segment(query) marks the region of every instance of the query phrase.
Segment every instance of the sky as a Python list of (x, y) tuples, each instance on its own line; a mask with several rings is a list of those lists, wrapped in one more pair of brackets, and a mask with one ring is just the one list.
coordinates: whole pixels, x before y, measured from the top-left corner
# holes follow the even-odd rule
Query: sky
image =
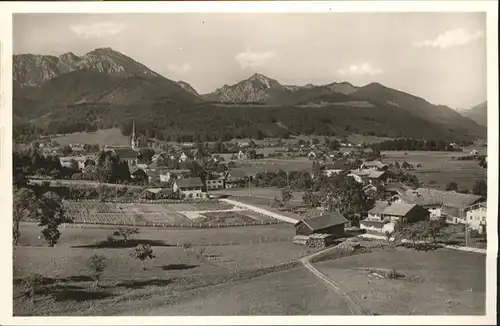
[(133, 58), (169, 79), (186, 81), (202, 94), (211, 92), (225, 84), (232, 85), (256, 73), (260, 73), (276, 80), (285, 85), (326, 84), (334, 82), (348, 81), (357, 86), (375, 82), (422, 97), (434, 104), (441, 104), (456, 108), (467, 109), (486, 100), (486, 13), (402, 13), (285, 13), (241, 13), (237, 14), (207, 13), (108, 14), (15, 14), (13, 18), (13, 50), (15, 54), (25, 53), (59, 55), (70, 51), (80, 56), (96, 48), (109, 47)]

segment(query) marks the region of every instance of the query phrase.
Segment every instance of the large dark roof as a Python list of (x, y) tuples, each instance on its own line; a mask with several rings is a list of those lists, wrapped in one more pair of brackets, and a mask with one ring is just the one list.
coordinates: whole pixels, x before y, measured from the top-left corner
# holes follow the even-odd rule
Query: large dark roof
[(247, 176), (246, 172), (240, 169), (232, 169), (228, 171), (229, 173), (229, 177), (232, 179), (246, 178)]
[(203, 187), (203, 184), (200, 178), (196, 178), (192, 177), (194, 178), (187, 178), (179, 179), (175, 181), (178, 187), (181, 188), (201, 187)]
[(321, 230), (330, 227), (347, 223), (348, 221), (344, 217), (344, 216), (337, 212), (334, 213), (322, 215), (306, 219), (301, 220), (296, 224), (302, 223), (306, 224), (313, 232)]
[(113, 148), (114, 153), (122, 160), (135, 159), (137, 159), (138, 155), (138, 153), (131, 148), (129, 147), (125, 147), (121, 148)]
[(441, 205), (456, 208), (463, 208), (480, 201), (483, 197), (469, 194), (464, 194), (453, 191), (441, 191), (436, 189), (426, 188), (419, 188), (415, 190), (409, 190), (399, 195), (404, 202), (416, 204), (422, 206)]

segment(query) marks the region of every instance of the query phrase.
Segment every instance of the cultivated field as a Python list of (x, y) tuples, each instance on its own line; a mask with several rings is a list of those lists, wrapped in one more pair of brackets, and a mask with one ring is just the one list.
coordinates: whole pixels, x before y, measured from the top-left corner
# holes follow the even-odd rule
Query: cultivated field
[[(419, 180), (427, 185), (444, 189), (449, 182), (456, 182), (460, 189), (472, 189), (477, 180), (486, 178), (487, 174), (487, 170), (480, 167), (476, 161), (468, 161), (452, 160), (452, 157), (465, 156), (469, 152), (441, 152), (419, 151), (410, 151), (406, 152), (400, 151), (386, 151), (382, 152), (386, 157), (382, 160), (388, 164), (398, 161), (400, 164), (405, 161), (413, 165), (416, 169), (410, 172), (417, 176)], [(423, 165), (420, 169), (415, 167), (419, 164)]]
[[(343, 289), (358, 299), (361, 305), (370, 312), (385, 315), (440, 315), (444, 314), (461, 315), (480, 315), (485, 313), (485, 280), (486, 256), (481, 254), (462, 252), (444, 249), (425, 252), (402, 248), (389, 248), (382, 250), (335, 260), (316, 263), (315, 267), (327, 276), (341, 284)], [(379, 278), (369, 272), (378, 269), (387, 270), (395, 269), (397, 273), (406, 276), (400, 279)]]
[(121, 203), (86, 201), (64, 201), (67, 216), (71, 218), (75, 224), (96, 224), (119, 225), (154, 226), (189, 226), (200, 223), (206, 224), (210, 222), (212, 227), (240, 224), (265, 224), (278, 222), (269, 217), (237, 208), (230, 204), (221, 201), (190, 203), (160, 203), (156, 204), (136, 203)]
[[(14, 248), (14, 264), (15, 294), (14, 307), (15, 315), (105, 315), (117, 313), (130, 313), (132, 304), (134, 311), (144, 309), (149, 305), (142, 300), (152, 297), (164, 300), (168, 297), (173, 303), (177, 302), (176, 295), (183, 295), (187, 290), (256, 276), (261, 268), (269, 268), (268, 272), (275, 270), (271, 266), (296, 260), (312, 251), (304, 247), (292, 244), (290, 240), (294, 233), (293, 227), (288, 225), (211, 229), (167, 229), (141, 228), (139, 233), (126, 242), (116, 246), (105, 240), (116, 229), (111, 227), (61, 228), (62, 235), (59, 243), (53, 248), (42, 246), (42, 240), (37, 238), (41, 230), (33, 223), (22, 223), (20, 245)], [(33, 273), (38, 273), (45, 277), (46, 285), (32, 303), (22, 296), (19, 280)], [(92, 255), (97, 253), (106, 257), (106, 267), (101, 280), (102, 287), (92, 288), (91, 272), (87, 267), (86, 260)], [(130, 249), (141, 243), (151, 245), (155, 254), (155, 259), (146, 262), (147, 270), (143, 271), (139, 262), (128, 256)], [(201, 247), (206, 250), (202, 258), (197, 256)], [(188, 243), (192, 244), (191, 249), (185, 249), (181, 246)]]

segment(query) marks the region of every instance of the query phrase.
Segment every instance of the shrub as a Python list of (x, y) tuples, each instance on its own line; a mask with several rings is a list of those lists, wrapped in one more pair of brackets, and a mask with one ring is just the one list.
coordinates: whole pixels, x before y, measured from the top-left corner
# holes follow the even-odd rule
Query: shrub
[(145, 244), (140, 244), (130, 252), (130, 256), (141, 261), (142, 269), (146, 271), (145, 260), (147, 259), (151, 259), (155, 258), (154, 252), (149, 244), (143, 245)]
[(92, 273), (92, 277), (93, 277), (95, 282), (94, 286), (98, 286), (99, 281), (100, 277), (106, 266), (105, 261), (105, 257), (102, 256), (97, 254), (95, 254), (89, 258), (87, 263)]
[[(119, 228), (118, 230), (113, 232), (113, 235), (123, 237), (124, 243), (128, 242), (127, 241), (132, 235), (140, 233), (138, 228), (133, 229), (131, 228)], [(108, 239), (109, 241), (109, 236)]]
[(42, 285), (43, 281), (43, 276), (39, 274), (33, 274), (24, 280), (23, 285), (23, 291), (24, 295), (28, 297), (32, 300), (33, 300), (37, 293), (40, 285)]

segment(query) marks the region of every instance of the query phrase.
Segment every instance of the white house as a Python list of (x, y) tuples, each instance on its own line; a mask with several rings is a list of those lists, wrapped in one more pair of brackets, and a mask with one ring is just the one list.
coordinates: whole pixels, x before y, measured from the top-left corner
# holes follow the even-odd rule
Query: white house
[(179, 162), (184, 162), (186, 161), (188, 157), (185, 153), (186, 152), (182, 152), (182, 153), (179, 158)]
[(204, 186), (200, 178), (185, 178), (181, 179), (178, 179), (174, 182), (173, 189), (174, 192), (180, 191), (185, 198), (201, 198), (205, 197), (203, 191)]
[(487, 206), (486, 202), (482, 202), (469, 206), (464, 209), (466, 217), (467, 224), (470, 228), (478, 231), (481, 233), (486, 232), (487, 218)]

